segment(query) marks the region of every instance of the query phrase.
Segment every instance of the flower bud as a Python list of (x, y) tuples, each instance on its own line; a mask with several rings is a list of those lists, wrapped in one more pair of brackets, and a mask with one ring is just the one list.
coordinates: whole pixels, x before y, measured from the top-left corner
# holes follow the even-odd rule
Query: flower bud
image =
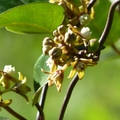
[(59, 37), (54, 37), (54, 42), (57, 44), (61, 43), (61, 39), (60, 41)]
[(57, 37), (59, 36), (58, 30), (54, 30), (53, 33), (54, 36)]
[(42, 49), (43, 53), (43, 54), (48, 55), (50, 49), (51, 51), (52, 47), (51, 45), (45, 45), (45, 47), (44, 45)]
[(62, 54), (62, 50), (59, 48), (56, 47), (52, 48), (49, 52), (49, 56), (53, 59), (55, 60), (60, 58)]
[(97, 51), (97, 50), (99, 47), (99, 43), (97, 39), (92, 39), (89, 41), (88, 52), (93, 52)]
[(83, 25), (88, 25), (90, 23), (91, 19), (89, 15), (90, 14), (82, 14), (79, 18), (80, 24)]
[(73, 43), (76, 39), (76, 37), (73, 33), (67, 32), (66, 31), (65, 36), (64, 42), (67, 43)]
[(81, 30), (81, 35), (84, 37), (82, 38), (89, 39), (91, 38), (91, 33), (89, 27), (83, 27)]
[(45, 39), (44, 37), (43, 43), (43, 47), (46, 45), (50, 45), (54, 46), (55, 43), (54, 42), (51, 38), (47, 37)]
[(62, 34), (60, 35), (65, 34), (66, 30), (65, 26), (64, 25), (60, 25), (57, 29), (59, 34)]

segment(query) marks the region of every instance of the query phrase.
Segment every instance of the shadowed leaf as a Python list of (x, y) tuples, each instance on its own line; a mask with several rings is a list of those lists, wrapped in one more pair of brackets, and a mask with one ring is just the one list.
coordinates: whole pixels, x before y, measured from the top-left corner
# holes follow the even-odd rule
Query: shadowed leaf
[(41, 68), (45, 70), (45, 71), (49, 71), (49, 67), (47, 66), (46, 65), (46, 61), (48, 58), (49, 57), (42, 54), (38, 59), (36, 62), (35, 66), (34, 67), (33, 75), (34, 81), (34, 87), (35, 93), (33, 97), (33, 104), (32, 102), (33, 105), (36, 104), (36, 103), (38, 100), (40, 94), (43, 86), (47, 83), (47, 80), (48, 74), (43, 73), (41, 70)]

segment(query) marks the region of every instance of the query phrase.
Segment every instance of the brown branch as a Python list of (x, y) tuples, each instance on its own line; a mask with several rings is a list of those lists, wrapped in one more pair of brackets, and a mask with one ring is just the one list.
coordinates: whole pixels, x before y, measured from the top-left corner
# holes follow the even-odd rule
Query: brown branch
[(114, 1), (110, 7), (109, 12), (106, 23), (105, 27), (101, 36), (99, 40), (100, 46), (99, 44), (99, 49), (97, 50), (98, 54), (99, 52), (103, 46), (109, 33), (113, 22), (114, 14), (116, 6), (120, 4), (120, 0), (115, 0), (117, 1)]
[(59, 119), (57, 120), (63, 120), (63, 119), (65, 112), (66, 109), (71, 96), (73, 90), (75, 86), (79, 79), (77, 74), (76, 74), (71, 82), (69, 86), (65, 97), (63, 103), (59, 117)]
[(111, 46), (114, 51), (119, 55), (120, 55), (120, 51), (113, 43)]
[(36, 120), (44, 120), (44, 114), (43, 110), (44, 106), (47, 93), (48, 88), (48, 84), (47, 84), (43, 87), (40, 100), (39, 105), (37, 102), (36, 106), (38, 110), (37, 117), (36, 115)]
[(28, 120), (22, 116), (21, 115), (17, 113), (12, 109), (8, 106), (7, 107), (3, 107), (3, 108), (15, 117), (19, 119), (20, 120)]

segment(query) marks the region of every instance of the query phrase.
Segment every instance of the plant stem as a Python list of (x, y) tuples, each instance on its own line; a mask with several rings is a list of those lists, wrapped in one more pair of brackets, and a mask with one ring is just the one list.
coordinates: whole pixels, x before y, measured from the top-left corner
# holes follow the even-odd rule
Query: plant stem
[(36, 120), (44, 120), (44, 115), (43, 110), (39, 104), (40, 103), (36, 103), (35, 105), (38, 110), (36, 118)]
[(117, 48), (113, 43), (111, 46), (116, 53), (120, 55), (120, 50), (118, 49)]
[(5, 94), (3, 93), (9, 92), (13, 89), (9, 88), (7, 89), (6, 89), (2, 91), (0, 91), (0, 95)]
[(76, 74), (71, 82), (69, 86), (65, 97), (64, 98), (63, 104), (61, 110), (59, 117), (59, 119), (57, 120), (63, 120), (63, 119), (65, 112), (66, 109), (71, 96), (73, 90), (75, 86), (79, 79), (77, 74)]
[(100, 46), (99, 44), (99, 49), (96, 51), (99, 52), (100, 51), (104, 43), (105, 42), (108, 35), (110, 31), (112, 24), (114, 15), (115, 9), (118, 4), (120, 4), (120, 0), (115, 0), (117, 1), (114, 1), (110, 7), (109, 12), (106, 23), (105, 27), (101, 36), (99, 40)]
[(48, 88), (48, 84), (47, 84), (43, 87), (40, 100), (39, 105), (37, 102), (36, 106), (38, 110), (37, 117), (36, 115), (36, 120), (44, 120), (44, 114), (43, 110), (44, 106), (47, 93)]
[(44, 106), (46, 97), (48, 88), (48, 84), (46, 84), (43, 88), (41, 95), (41, 98), (39, 104), (42, 108), (43, 110)]
[(89, 12), (94, 5), (97, 0), (91, 0), (87, 7), (87, 8)]
[(15, 117), (19, 119), (20, 120), (28, 120), (22, 116), (21, 115), (17, 113), (8, 106), (7, 107), (3, 107), (3, 108)]

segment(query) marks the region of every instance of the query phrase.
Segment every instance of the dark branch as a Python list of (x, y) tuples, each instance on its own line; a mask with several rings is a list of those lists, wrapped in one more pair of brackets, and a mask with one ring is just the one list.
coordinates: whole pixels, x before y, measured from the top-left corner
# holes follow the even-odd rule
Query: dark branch
[(113, 43), (111, 46), (116, 53), (120, 55), (120, 51)]
[(76, 74), (70, 84), (68, 88), (66, 96), (65, 96), (61, 110), (59, 118), (59, 120), (63, 120), (64, 114), (68, 104), (70, 98), (73, 90), (75, 86), (79, 79), (77, 74)]
[(97, 0), (91, 0), (87, 7), (87, 9), (89, 12), (94, 5)]
[(28, 120), (22, 116), (21, 115), (17, 113), (12, 109), (8, 106), (7, 107), (3, 107), (3, 108), (15, 117), (20, 120)]
[(41, 97), (39, 104), (43, 110), (44, 106), (46, 97), (48, 88), (48, 84), (46, 84), (43, 88), (42, 90)]
[(117, 1), (114, 1), (110, 7), (109, 12), (106, 23), (105, 27), (101, 36), (99, 40), (100, 45), (98, 51), (99, 52), (104, 44), (109, 33), (112, 25), (114, 15), (115, 9), (118, 4), (120, 4), (120, 0), (115, 0)]
[(40, 100), (39, 105), (37, 102), (36, 106), (38, 110), (37, 117), (36, 115), (36, 120), (44, 120), (44, 114), (43, 110), (44, 106), (47, 93), (48, 88), (48, 84), (47, 84), (43, 87)]
[(36, 103), (35, 105), (38, 110), (36, 118), (36, 120), (44, 120), (44, 115), (43, 110), (39, 104), (40, 103)]

